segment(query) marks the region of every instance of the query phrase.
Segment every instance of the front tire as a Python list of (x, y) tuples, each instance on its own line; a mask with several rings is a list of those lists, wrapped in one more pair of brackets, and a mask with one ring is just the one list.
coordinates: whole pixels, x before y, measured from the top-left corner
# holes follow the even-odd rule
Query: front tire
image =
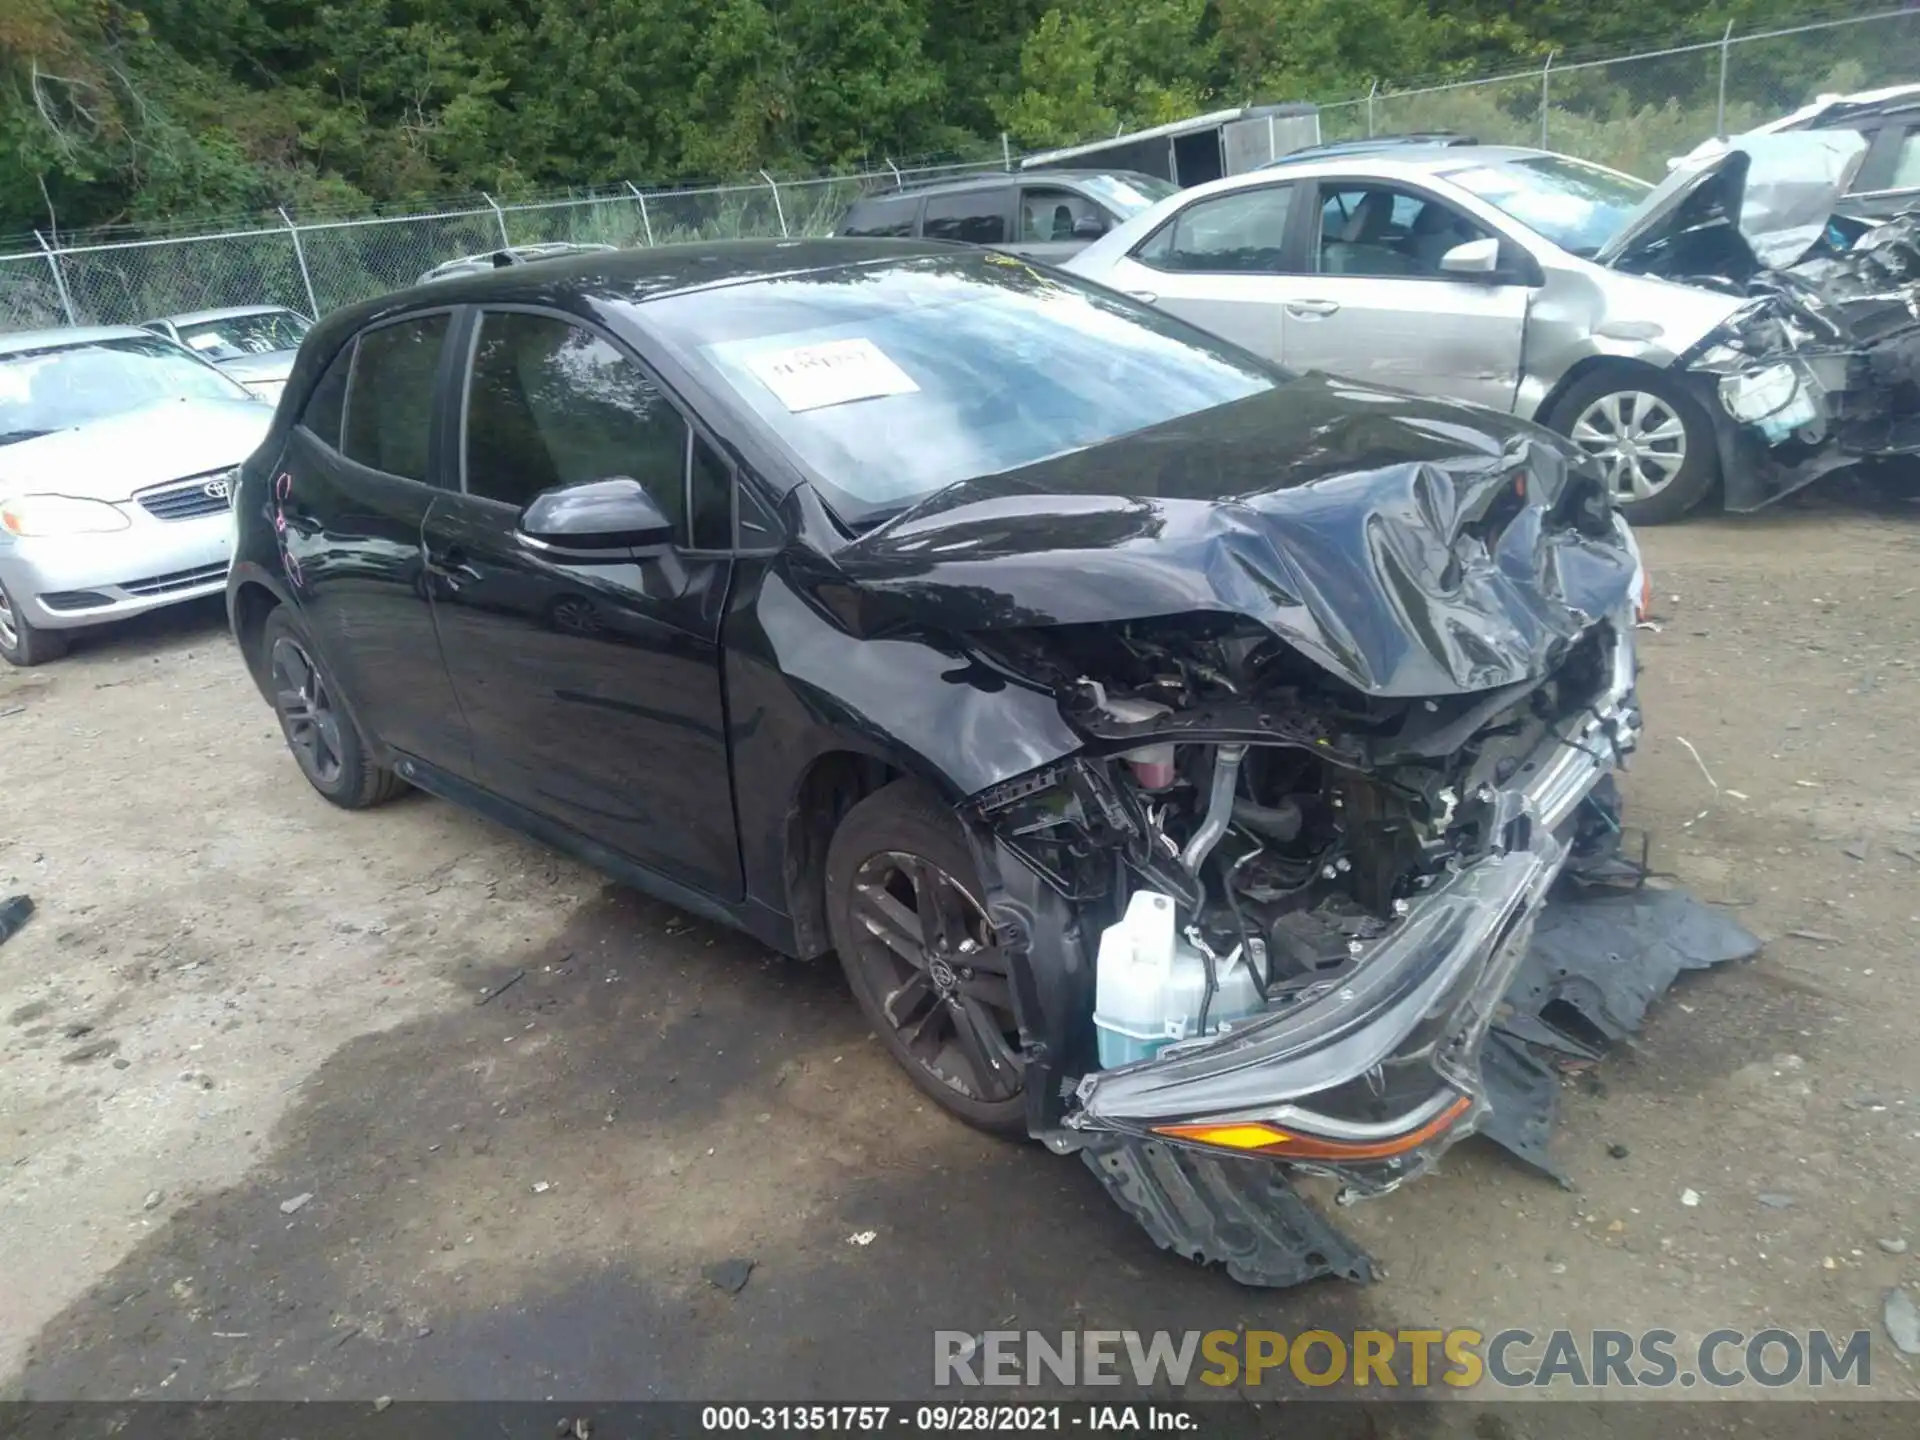
[(64, 632), (37, 628), (28, 621), (4, 585), (0, 583), (0, 658), (17, 667), (28, 668), (60, 658), (67, 653), (68, 637)]
[(406, 787), (394, 773), (379, 766), (341, 701), (336, 686), (317, 660), (309, 635), (283, 606), (270, 612), (260, 633), (259, 666), (289, 749), (307, 780), (321, 796), (343, 809), (363, 810), (391, 799)]
[(995, 943), (981, 900), (982, 888), (970, 849), (951, 810), (923, 783), (903, 778), (874, 793), (849, 810), (833, 836), (826, 862), (826, 907), (830, 933), (856, 999), (885, 1046), (918, 1086), (946, 1110), (973, 1126), (998, 1133), (1024, 1133), (1024, 1075), (1007, 962)]
[(1616, 508), (1635, 525), (1667, 523), (1681, 518), (1708, 496), (1720, 474), (1713, 423), (1692, 395), (1668, 375), (1648, 368), (1608, 367), (1584, 378), (1561, 397), (1546, 423), (1598, 461), (1605, 472)]

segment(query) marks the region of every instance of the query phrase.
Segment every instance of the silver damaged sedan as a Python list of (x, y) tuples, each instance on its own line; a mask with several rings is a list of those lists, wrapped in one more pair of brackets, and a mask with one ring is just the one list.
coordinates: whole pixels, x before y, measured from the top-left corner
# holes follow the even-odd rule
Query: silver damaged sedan
[(1911, 217), (1874, 229), (1831, 213), (1859, 165), (1863, 144), (1849, 133), (1760, 137), (1691, 161), (1656, 188), (1625, 174), (1548, 151), (1491, 146), (1417, 147), (1289, 162), (1185, 190), (1124, 223), (1063, 266), (1177, 314), (1296, 370), (1314, 370), (1507, 410), (1567, 434), (1604, 467), (1622, 511), (1641, 524), (1677, 519), (1721, 483), (1728, 508), (1754, 510), (1842, 463), (1920, 448), (1900, 377), (1920, 373), (1920, 228)]
[(240, 463), (263, 440), (274, 412), (237, 383), (167, 338), (131, 327), (57, 330), (0, 335), (0, 659), (24, 667), (59, 657), (74, 629), (222, 591), (230, 557), (231, 485)]

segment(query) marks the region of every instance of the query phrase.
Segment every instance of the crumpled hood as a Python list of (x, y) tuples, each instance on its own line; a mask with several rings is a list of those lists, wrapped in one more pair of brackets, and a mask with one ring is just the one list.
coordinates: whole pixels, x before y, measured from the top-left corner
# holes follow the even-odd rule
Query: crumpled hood
[(1592, 622), (1629, 604), (1639, 562), (1591, 472), (1570, 473), (1563, 443), (1528, 423), (1474, 407), (1377, 391), (1314, 374), (1250, 398), (1020, 469), (951, 486), (836, 553), (834, 573), (814, 577), (807, 588), (850, 632), (872, 636), (898, 630), (965, 632), (1217, 612), (1250, 617), (1356, 688), (1380, 696), (1439, 696), (1539, 678)]
[(0, 497), (30, 493), (50, 493), (120, 502), (146, 487), (239, 464), (263, 441), (273, 417), (272, 408), (255, 400), (168, 400), (75, 428), (0, 447)]
[(1758, 267), (1783, 268), (1803, 259), (1823, 235), (1839, 198), (1848, 191), (1868, 148), (1865, 139), (1854, 131), (1813, 131), (1745, 136), (1701, 147), (1680, 161), (1594, 257), (1596, 264), (1632, 271), (1678, 235), (1716, 215), (1732, 216)]

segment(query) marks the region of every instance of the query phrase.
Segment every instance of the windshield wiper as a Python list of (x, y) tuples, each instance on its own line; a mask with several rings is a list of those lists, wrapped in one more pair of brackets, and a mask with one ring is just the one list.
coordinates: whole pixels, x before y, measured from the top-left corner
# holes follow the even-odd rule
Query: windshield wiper
[(9, 431), (0, 432), (0, 446), (35, 439), (55, 432), (51, 429), (20, 429)]

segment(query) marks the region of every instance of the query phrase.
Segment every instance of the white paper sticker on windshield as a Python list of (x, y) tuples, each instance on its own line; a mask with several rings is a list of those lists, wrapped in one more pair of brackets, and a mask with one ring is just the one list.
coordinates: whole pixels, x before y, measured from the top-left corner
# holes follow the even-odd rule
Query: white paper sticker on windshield
[(917, 392), (919, 388), (912, 378), (868, 339), (860, 338), (804, 346), (747, 357), (745, 362), (756, 378), (766, 385), (790, 412), (799, 412), (873, 398)]
[(218, 334), (210, 333), (188, 337), (186, 342), (189, 347), (197, 351), (205, 351), (218, 348), (221, 343), (221, 338)]

